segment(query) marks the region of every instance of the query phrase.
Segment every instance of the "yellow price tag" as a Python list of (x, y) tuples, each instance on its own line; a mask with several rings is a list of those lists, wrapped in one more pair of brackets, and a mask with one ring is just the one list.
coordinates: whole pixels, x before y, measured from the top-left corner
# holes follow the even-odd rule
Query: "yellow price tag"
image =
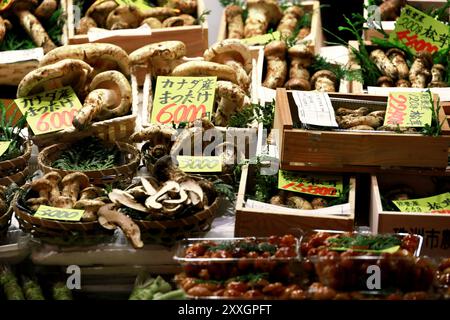
[(310, 175), (279, 170), (278, 185), (279, 189), (320, 196), (333, 197), (340, 197), (343, 191), (343, 180), (342, 176), (320, 175), (316, 175), (312, 176)]
[(74, 117), (82, 107), (81, 103), (73, 90), (70, 86), (48, 91), (28, 97), (15, 99), (14, 101), (19, 108), (22, 114), (27, 114), (27, 121), (32, 130), (35, 135), (39, 135), (57, 131), (72, 127), (72, 121)]
[(84, 210), (75, 209), (61, 208), (52, 207), (50, 206), (40, 205), (35, 214), (33, 216), (46, 219), (56, 220), (60, 220), (69, 221), (75, 222), (80, 221), (84, 213)]
[(177, 159), (180, 169), (185, 172), (222, 172), (222, 158), (219, 156), (177, 156)]
[(157, 80), (151, 115), (151, 123), (171, 124), (172, 123), (178, 124), (182, 122), (192, 122), (197, 119), (204, 117), (210, 118), (213, 107), (217, 77), (175, 77), (159, 76)]
[(384, 125), (393, 125), (401, 127), (423, 127), (427, 124), (431, 125), (432, 117), (432, 103), (428, 92), (390, 92), (388, 99), (388, 104), (384, 121)]
[(417, 9), (409, 5), (407, 5), (402, 9), (400, 17), (396, 21), (394, 31), (389, 36), (389, 41), (395, 41), (397, 40), (403, 43), (415, 54), (421, 51), (426, 51), (432, 54), (440, 50), (448, 48), (449, 42), (449, 30), (447, 25), (439, 21)]
[(266, 34), (252, 37), (251, 38), (243, 39), (240, 41), (248, 45), (264, 45), (272, 41), (279, 40), (281, 40), (281, 33), (278, 31), (275, 32)]
[(398, 207), (401, 212), (429, 213), (450, 213), (450, 192), (430, 197), (425, 198), (402, 200), (394, 200), (393, 203)]
[(2, 156), (8, 149), (11, 142), (12, 141), (0, 141), (0, 156)]

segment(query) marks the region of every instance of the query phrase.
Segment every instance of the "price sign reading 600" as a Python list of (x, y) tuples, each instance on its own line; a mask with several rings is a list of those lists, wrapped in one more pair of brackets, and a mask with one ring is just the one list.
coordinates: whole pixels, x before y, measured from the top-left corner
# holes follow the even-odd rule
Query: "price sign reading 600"
[(192, 122), (199, 118), (206, 117), (210, 118), (213, 107), (216, 84), (217, 77), (173, 77), (159, 76), (157, 81), (151, 116), (151, 122), (165, 124), (185, 122)]
[(81, 103), (72, 88), (68, 86), (54, 90), (44, 92), (32, 96), (16, 99), (14, 101), (19, 108), (22, 114), (27, 114), (27, 121), (33, 132), (36, 135), (44, 134), (61, 130), (72, 127), (72, 121), (74, 117), (82, 107)]

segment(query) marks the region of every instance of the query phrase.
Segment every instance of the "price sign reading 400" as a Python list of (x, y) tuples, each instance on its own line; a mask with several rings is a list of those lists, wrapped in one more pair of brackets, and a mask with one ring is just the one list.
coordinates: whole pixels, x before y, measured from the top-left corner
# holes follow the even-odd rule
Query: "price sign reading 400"
[(302, 174), (280, 170), (278, 180), (278, 189), (287, 190), (301, 193), (315, 195), (319, 196), (338, 197), (343, 193), (343, 180), (342, 176), (320, 175), (310, 175)]
[(74, 117), (82, 107), (81, 103), (73, 90), (70, 86), (44, 92), (32, 96), (16, 99), (14, 101), (19, 108), (22, 114), (27, 114), (27, 121), (33, 132), (36, 135), (44, 134), (61, 130), (72, 127), (72, 121)]
[(197, 119), (204, 117), (210, 118), (213, 107), (217, 77), (174, 77), (158, 76), (151, 115), (151, 123), (160, 123), (165, 124), (187, 122), (192, 122)]
[(411, 6), (407, 5), (402, 9), (400, 16), (396, 22), (394, 31), (389, 35), (389, 40), (392, 41), (398, 40), (410, 48), (413, 54), (422, 51), (427, 51), (432, 54), (440, 50), (448, 47), (449, 43), (449, 30), (447, 25), (418, 10)]

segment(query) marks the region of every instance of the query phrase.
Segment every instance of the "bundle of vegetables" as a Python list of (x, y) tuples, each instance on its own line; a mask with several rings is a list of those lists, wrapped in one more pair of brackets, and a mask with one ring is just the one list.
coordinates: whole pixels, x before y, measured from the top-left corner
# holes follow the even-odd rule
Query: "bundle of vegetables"
[(64, 22), (59, 0), (16, 0), (9, 3), (0, 15), (0, 51), (9, 50), (27, 49), (37, 47), (42, 47), (45, 53), (55, 48), (62, 43), (61, 38)]
[(112, 30), (136, 28), (146, 24), (154, 29), (196, 25), (201, 23), (204, 17), (197, 17), (197, 0), (178, 0), (158, 1), (157, 6), (149, 0), (145, 3), (149, 5), (149, 9), (141, 9), (134, 5), (128, 5), (120, 4), (113, 0), (97, 0), (88, 7), (80, 21), (75, 34), (87, 34), (90, 28), (97, 27)]
[(25, 76), (20, 83), (17, 90), (17, 97), (19, 98), (66, 86), (71, 86), (84, 106), (74, 117), (72, 123), (76, 129), (83, 129), (89, 126), (94, 122), (123, 116), (130, 112), (132, 99), (131, 86), (127, 78), (130, 72), (129, 67), (129, 58), (126, 52), (119, 47), (111, 44), (95, 43), (78, 45), (69, 45), (57, 48), (46, 54), (40, 62), (39, 68), (32, 71)]
[(128, 300), (181, 300), (185, 299), (185, 295), (183, 290), (172, 290), (171, 284), (166, 281), (160, 276), (153, 278), (149, 275), (145, 274), (140, 274), (136, 279), (134, 287), (132, 292)]
[(285, 87), (292, 90), (300, 90), (304, 91), (315, 90), (323, 92), (336, 92), (341, 79), (352, 80), (359, 79), (359, 73), (355, 70), (348, 70), (344, 67), (336, 64), (332, 64), (319, 55), (314, 55), (309, 47), (302, 43), (291, 46), (287, 41), (273, 41), (265, 46), (264, 53), (266, 64), (265, 69), (266, 71), (262, 86), (273, 89), (281, 87)]
[(221, 0), (222, 5), (226, 6), (225, 13), (227, 24), (227, 38), (232, 39), (243, 39), (265, 34), (273, 30), (279, 31), (282, 37), (295, 39), (295, 41), (301, 41), (309, 35), (311, 31), (311, 22), (312, 12), (306, 12), (302, 6), (285, 1), (281, 3), (275, 0), (249, 0), (244, 3), (242, 1), (230, 0)]
[(251, 83), (252, 57), (249, 47), (237, 40), (224, 40), (213, 45), (204, 52), (203, 60), (198, 59), (189, 61), (185, 58), (186, 52), (186, 48), (185, 44), (179, 41), (168, 41), (148, 45), (136, 50), (130, 54), (131, 66), (136, 69), (143, 66), (152, 77), (163, 76), (216, 76), (218, 81), (215, 96), (217, 103), (213, 111), (212, 122), (218, 126), (227, 126), (231, 115), (241, 112), (250, 106), (249, 92)]

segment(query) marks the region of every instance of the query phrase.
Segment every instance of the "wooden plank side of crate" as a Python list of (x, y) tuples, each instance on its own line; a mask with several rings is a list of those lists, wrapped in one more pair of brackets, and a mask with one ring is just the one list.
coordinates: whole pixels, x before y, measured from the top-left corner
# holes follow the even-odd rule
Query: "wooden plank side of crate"
[[(183, 41), (186, 45), (187, 51), (187, 56), (197, 56), (202, 55), (204, 50), (208, 48), (208, 25), (206, 21), (199, 25), (168, 28), (154, 29), (153, 28), (151, 36), (113, 36), (96, 41), (102, 43), (111, 43), (119, 46), (129, 53), (139, 48), (148, 44), (164, 41), (175, 40)], [(74, 21), (75, 23), (73, 0), (67, 0), (68, 17), (67, 21), (68, 27), (67, 31), (69, 44), (78, 44), (89, 43), (88, 35), (76, 35)], [(205, 9), (204, 0), (198, 0), (197, 15), (200, 16)]]
[[(379, 233), (406, 232), (423, 234), (424, 238), (422, 253), (423, 254), (435, 257), (444, 256), (449, 256), (450, 252), (450, 214), (442, 214), (403, 212), (392, 212), (383, 210), (380, 191), (379, 181), (375, 175), (371, 176), (371, 205), (370, 209), (371, 225), (372, 232)], [(407, 177), (409, 185), (418, 181), (411, 178)], [(415, 187), (420, 187), (417, 183)], [(400, 183), (404, 181), (397, 181)]]
[(236, 213), (235, 236), (259, 236), (282, 235), (288, 233), (294, 233), (299, 230), (311, 230), (315, 229), (338, 230), (344, 230), (349, 231), (353, 230), (355, 216), (356, 182), (355, 178), (351, 177), (350, 182), (349, 200), (351, 216), (319, 215), (314, 215), (314, 211), (309, 214), (297, 214), (277, 212), (271, 212), (261, 209), (245, 208), (245, 195), (247, 187), (248, 178), (248, 166), (244, 166), (242, 172), (238, 193), (236, 205)]

